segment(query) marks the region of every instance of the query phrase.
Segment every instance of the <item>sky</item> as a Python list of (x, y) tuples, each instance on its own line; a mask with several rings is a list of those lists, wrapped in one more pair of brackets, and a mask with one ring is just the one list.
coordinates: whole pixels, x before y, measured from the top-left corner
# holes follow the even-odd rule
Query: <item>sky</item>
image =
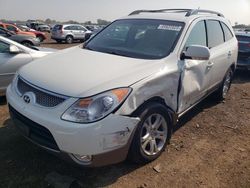
[(250, 0), (0, 0), (0, 19), (19, 20), (25, 21), (29, 19), (40, 19), (44, 20), (48, 18), (63, 21), (74, 20), (80, 22), (90, 21), (95, 22), (98, 18), (111, 21), (124, 16), (127, 15), (134, 10), (141, 9), (152, 9), (175, 8), (193, 8), (208, 9), (218, 11), (222, 13), (230, 20), (233, 26), (237, 21), (240, 24), (250, 24)]

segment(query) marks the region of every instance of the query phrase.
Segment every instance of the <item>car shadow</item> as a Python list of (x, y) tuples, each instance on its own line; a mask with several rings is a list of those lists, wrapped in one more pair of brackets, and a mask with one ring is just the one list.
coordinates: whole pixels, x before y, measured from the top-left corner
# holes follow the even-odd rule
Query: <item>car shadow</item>
[[(45, 177), (49, 174), (55, 172), (60, 175), (72, 178), (84, 185), (83, 187), (102, 187), (110, 185), (114, 183), (121, 177), (141, 167), (141, 165), (134, 164), (126, 161), (121, 163), (105, 167), (93, 168), (85, 168), (73, 165), (63, 160), (58, 158), (37, 146), (31, 143), (18, 133), (13, 124), (11, 119), (7, 119), (0, 128), (0, 149), (1, 153), (0, 158), (1, 173), (6, 175), (3, 180), (3, 184), (9, 185), (10, 183), (14, 184), (13, 187), (18, 187), (19, 184), (23, 184), (24, 182), (21, 177), (29, 179), (30, 182), (25, 182), (31, 184), (37, 179), (42, 182), (42, 187), (47, 187), (48, 183), (45, 181)], [(12, 183), (14, 178), (18, 181)], [(44, 177), (42, 180), (41, 177)]]
[(215, 106), (221, 102), (216, 100), (215, 100), (212, 94), (205, 99), (200, 102), (200, 103), (195, 106), (185, 114), (181, 117), (180, 118), (177, 124), (174, 128), (173, 132), (175, 132), (185, 125), (188, 122), (192, 120), (192, 118), (196, 117), (199, 113), (203, 112), (204, 110), (212, 107)]
[(1, 96), (3, 97), (0, 97), (0, 107), (2, 105), (6, 105), (7, 103), (6, 97), (5, 96)]
[(236, 70), (235, 75), (234, 73), (234, 78), (233, 83), (237, 84), (241, 84), (248, 83), (250, 82), (250, 71), (244, 70)]

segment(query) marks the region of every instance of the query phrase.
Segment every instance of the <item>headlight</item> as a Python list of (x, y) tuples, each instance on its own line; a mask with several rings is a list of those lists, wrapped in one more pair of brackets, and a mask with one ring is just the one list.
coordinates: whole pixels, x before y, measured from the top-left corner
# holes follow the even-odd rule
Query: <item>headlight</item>
[(121, 88), (112, 90), (96, 95), (97, 96), (81, 99), (80, 99), (68, 109), (66, 111), (62, 116), (63, 120), (75, 122), (80, 123), (89, 123), (100, 120), (114, 111), (127, 97), (130, 93), (131, 92), (131, 88)]

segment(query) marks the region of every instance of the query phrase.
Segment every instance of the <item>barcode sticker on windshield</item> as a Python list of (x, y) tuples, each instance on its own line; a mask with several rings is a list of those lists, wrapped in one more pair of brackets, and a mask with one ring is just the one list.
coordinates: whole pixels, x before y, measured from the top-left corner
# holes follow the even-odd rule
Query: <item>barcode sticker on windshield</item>
[(167, 25), (160, 25), (159, 24), (158, 29), (166, 30), (175, 31), (180, 31), (182, 27), (181, 26)]

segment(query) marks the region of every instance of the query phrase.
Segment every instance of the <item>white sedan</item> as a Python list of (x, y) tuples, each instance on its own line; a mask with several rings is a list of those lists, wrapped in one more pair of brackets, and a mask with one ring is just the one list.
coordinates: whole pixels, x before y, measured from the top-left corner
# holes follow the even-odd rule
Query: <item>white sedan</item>
[(4, 96), (7, 87), (11, 82), (14, 76), (16, 71), (22, 66), (38, 58), (40, 58), (53, 52), (57, 50), (53, 49), (43, 48), (34, 47), (34, 49), (29, 48), (7, 38), (0, 36), (0, 96)]

